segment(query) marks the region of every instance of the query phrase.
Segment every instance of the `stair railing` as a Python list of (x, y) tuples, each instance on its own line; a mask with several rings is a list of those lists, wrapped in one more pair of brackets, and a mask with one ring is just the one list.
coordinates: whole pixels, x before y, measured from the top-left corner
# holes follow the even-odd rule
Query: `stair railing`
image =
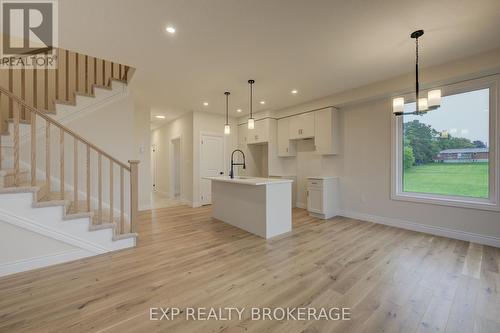
[[(123, 163), (41, 111), (34, 107), (4, 88), (0, 86), (0, 104), (2, 99), (7, 98), (12, 107), (13, 137), (13, 150), (12, 154), (14, 185), (20, 187), (21, 161), (21, 148), (20, 135), (21, 113), (27, 111), (30, 120), (28, 124), (30, 129), (29, 155), (30, 181), (29, 185), (37, 187), (37, 146), (38, 140), (45, 140), (45, 146), (43, 151), (45, 166), (40, 166), (40, 169), (45, 169), (45, 184), (50, 192), (53, 181), (52, 176), (52, 163), (55, 159), (51, 151), (51, 132), (55, 132), (58, 137), (59, 145), (59, 185), (60, 199), (72, 201), (73, 210), (77, 212), (85, 211), (93, 213), (92, 204), (98, 206), (92, 222), (98, 225), (103, 223), (103, 159), (107, 159), (109, 163), (109, 188), (108, 192), (109, 220), (116, 225), (117, 234), (133, 233), (136, 229), (138, 206), (138, 160), (129, 160), (129, 166)], [(72, 196), (67, 199), (65, 172), (65, 165), (66, 157), (70, 155), (65, 150), (65, 142), (67, 136), (73, 141), (73, 175)], [(78, 148), (83, 145), (85, 155), (85, 186), (83, 194), (79, 190), (79, 157)], [(92, 179), (91, 166), (91, 152), (97, 155), (97, 182), (97, 199), (93, 201), (91, 190)], [(130, 184), (129, 189), (129, 208), (126, 210), (125, 197), (126, 192), (125, 185), (125, 174), (128, 174)], [(119, 170), (119, 179), (118, 190), (119, 198), (115, 198), (114, 171), (116, 166)], [(44, 126), (38, 126), (38, 129), (43, 128), (45, 132), (41, 139), (37, 137), (37, 124), (39, 120), (43, 122)], [(118, 214), (115, 218), (115, 201), (118, 201)], [(81, 196), (85, 198), (84, 203), (79, 202)], [(0, 162), (2, 159), (2, 152), (0, 148)], [(125, 218), (128, 214), (128, 224)]]
[[(110, 87), (112, 80), (128, 83), (135, 70), (129, 66), (56, 47), (55, 52), (57, 63), (56, 68), (50, 68), (46, 61), (45, 66), (32, 68), (0, 69), (0, 86), (8, 88), (9, 92), (26, 102), (30, 106), (44, 112), (55, 112), (55, 103), (74, 103), (76, 94), (87, 95), (93, 95), (95, 87)], [(2, 118), (13, 118), (13, 103), (9, 101), (8, 108)], [(20, 120), (28, 120), (30, 114), (22, 108), (20, 116)], [(34, 55), (20, 57), (22, 58)]]

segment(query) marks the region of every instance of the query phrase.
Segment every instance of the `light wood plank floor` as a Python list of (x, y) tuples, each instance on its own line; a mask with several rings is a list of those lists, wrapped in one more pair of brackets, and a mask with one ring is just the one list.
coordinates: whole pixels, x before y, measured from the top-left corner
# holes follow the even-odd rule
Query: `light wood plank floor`
[[(339, 218), (323, 221), (308, 217), (304, 210), (293, 210), (293, 233), (267, 241), (210, 218), (210, 207), (194, 208), (179, 206), (148, 212), (141, 215), (139, 244), (136, 248), (6, 277), (0, 279), (0, 332), (304, 332), (500, 332), (500, 249), (393, 228), (345, 218)], [(240, 321), (185, 321), (180, 317), (173, 321), (149, 321), (149, 307), (351, 307), (351, 321), (252, 321), (247, 317)]]

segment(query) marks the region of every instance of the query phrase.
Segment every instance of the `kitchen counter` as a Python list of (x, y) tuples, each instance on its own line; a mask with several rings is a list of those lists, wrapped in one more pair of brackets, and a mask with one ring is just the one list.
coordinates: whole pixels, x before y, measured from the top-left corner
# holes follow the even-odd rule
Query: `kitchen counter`
[(291, 219), (292, 196), (291, 191), (292, 180), (288, 179), (276, 179), (249, 177), (236, 177), (232, 179), (226, 175), (222, 177), (205, 177), (212, 181), (212, 216), (217, 219), (267, 239), (291, 231), (292, 224)]
[(257, 185), (279, 184), (282, 183), (290, 183), (294, 180), (287, 179), (265, 178), (253, 177), (239, 176), (235, 176), (233, 179), (228, 176), (219, 176), (217, 177), (204, 177), (204, 179), (208, 179), (213, 181), (217, 181), (233, 183), (258, 186)]

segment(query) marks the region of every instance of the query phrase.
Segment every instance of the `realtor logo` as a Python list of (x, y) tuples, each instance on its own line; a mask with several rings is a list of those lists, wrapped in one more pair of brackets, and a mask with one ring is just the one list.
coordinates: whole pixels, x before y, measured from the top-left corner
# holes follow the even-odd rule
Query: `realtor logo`
[[(28, 66), (32, 64), (40, 63), (40, 59), (35, 58), (43, 55), (43, 57), (53, 56), (53, 50), (57, 45), (57, 0), (1, 0), (1, 20), (2, 38), (1, 47), (2, 65), (6, 65), (7, 59), (10, 59), (8, 65), (12, 66), (19, 65), (13, 61), (23, 59), (23, 66)], [(33, 55), (31, 62), (24, 61), (28, 55)]]

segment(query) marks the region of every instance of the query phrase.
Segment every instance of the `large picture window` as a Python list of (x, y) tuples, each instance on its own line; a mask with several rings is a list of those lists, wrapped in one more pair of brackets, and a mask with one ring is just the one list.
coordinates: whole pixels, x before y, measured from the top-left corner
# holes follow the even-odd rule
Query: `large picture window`
[[(393, 177), (393, 199), (413, 200), (443, 204), (449, 204), (494, 209), (498, 209), (497, 182), (498, 175), (497, 164), (497, 130), (496, 106), (497, 84), (491, 81), (487, 84), (479, 80), (476, 84), (458, 85), (449, 89), (442, 99), (440, 108), (421, 115), (404, 115), (396, 118), (394, 122), (395, 129), (394, 150), (395, 159)], [(415, 102), (405, 104), (405, 112), (415, 111)]]

